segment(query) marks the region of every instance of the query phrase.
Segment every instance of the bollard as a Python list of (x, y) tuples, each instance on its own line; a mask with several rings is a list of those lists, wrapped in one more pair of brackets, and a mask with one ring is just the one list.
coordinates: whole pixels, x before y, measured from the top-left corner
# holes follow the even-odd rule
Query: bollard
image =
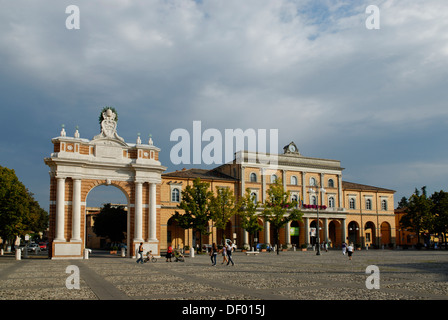
[(17, 247), (15, 254), (16, 260), (21, 260), (21, 250), (18, 248)]
[(190, 248), (190, 257), (193, 258), (194, 258), (194, 254), (195, 250), (193, 247), (191, 250)]
[(4, 249), (0, 249), (0, 255), (2, 255), (3, 257), (4, 253)]
[(125, 249), (123, 246), (121, 249), (121, 257), (125, 257)]
[(89, 255), (90, 249), (86, 249), (88, 248), (84, 249), (84, 259), (89, 259)]

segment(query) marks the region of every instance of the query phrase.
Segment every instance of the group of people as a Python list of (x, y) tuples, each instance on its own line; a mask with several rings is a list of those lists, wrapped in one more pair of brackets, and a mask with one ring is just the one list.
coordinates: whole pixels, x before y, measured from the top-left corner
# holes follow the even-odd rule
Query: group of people
[(342, 244), (342, 251), (343, 255), (348, 254), (349, 260), (352, 260), (352, 255), (354, 251), (353, 243), (350, 243), (347, 247), (347, 245), (344, 241)]
[(226, 261), (228, 266), (231, 262), (233, 267), (234, 266), (234, 262), (232, 258), (232, 251), (233, 249), (231, 240), (224, 245), (223, 245), (222, 249), (218, 249), (216, 243), (213, 243), (209, 253), (211, 259), (212, 265), (212, 266), (216, 266), (218, 253), (222, 254), (223, 259), (221, 264), (224, 264)]

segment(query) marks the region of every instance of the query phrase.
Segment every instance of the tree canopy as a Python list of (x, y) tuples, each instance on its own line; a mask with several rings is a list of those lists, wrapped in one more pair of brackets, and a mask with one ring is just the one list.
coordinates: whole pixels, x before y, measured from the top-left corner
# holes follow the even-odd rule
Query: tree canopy
[(274, 182), (276, 183), (271, 183), (268, 192), (268, 199), (265, 201), (262, 216), (264, 220), (269, 222), (274, 232), (274, 237), (277, 247), (277, 254), (279, 254), (279, 230), (286, 224), (291, 221), (301, 221), (303, 213), (297, 208), (297, 201), (291, 201), (290, 192), (284, 190), (282, 181), (279, 179)]
[[(42, 232), (46, 230), (48, 226), (48, 213), (40, 207), (39, 203), (35, 200), (32, 194), (17, 177), (14, 170), (0, 166), (0, 235), (2, 239), (7, 240), (12, 244), (16, 236), (22, 237), (27, 234)], [(4, 241), (4, 246), (6, 245), (6, 241)]]
[(111, 240), (111, 242), (122, 242), (126, 237), (125, 233), (127, 228), (127, 214), (123, 206), (113, 206), (109, 203), (104, 205), (101, 209), (99, 214), (94, 217), (94, 223), (93, 230), (96, 235), (101, 237), (105, 237)]

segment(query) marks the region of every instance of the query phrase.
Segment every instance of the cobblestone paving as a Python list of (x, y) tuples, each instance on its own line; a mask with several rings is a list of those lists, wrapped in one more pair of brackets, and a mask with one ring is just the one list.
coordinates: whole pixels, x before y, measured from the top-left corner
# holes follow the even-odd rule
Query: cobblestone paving
[[(97, 255), (93, 255), (87, 260), (55, 260), (32, 258), (16, 261), (13, 256), (0, 256), (0, 300), (172, 300), (360, 300), (448, 300), (448, 251), (380, 250), (356, 251), (351, 261), (339, 251), (324, 252), (318, 257), (313, 251), (303, 252), (260, 253), (256, 256), (248, 256), (240, 252), (234, 253), (235, 266), (222, 265), (220, 256), (217, 265), (212, 267), (208, 255), (197, 255), (193, 258), (186, 258), (185, 262), (165, 262), (165, 258), (159, 258), (157, 263), (136, 264), (134, 259)], [(366, 267), (374, 264), (380, 269), (380, 289), (366, 289)], [(80, 289), (66, 289), (66, 280), (70, 274), (65, 272), (68, 265), (77, 265), (80, 271)]]

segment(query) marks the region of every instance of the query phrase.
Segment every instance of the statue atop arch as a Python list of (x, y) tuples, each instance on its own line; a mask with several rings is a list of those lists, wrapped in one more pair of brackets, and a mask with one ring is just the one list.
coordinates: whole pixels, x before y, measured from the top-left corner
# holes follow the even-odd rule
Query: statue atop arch
[(107, 139), (118, 140), (124, 142), (123, 138), (119, 136), (116, 130), (118, 117), (116, 112), (114, 108), (109, 107), (105, 107), (102, 111), (100, 117), (101, 130), (101, 134), (94, 137), (93, 140), (103, 139)]

